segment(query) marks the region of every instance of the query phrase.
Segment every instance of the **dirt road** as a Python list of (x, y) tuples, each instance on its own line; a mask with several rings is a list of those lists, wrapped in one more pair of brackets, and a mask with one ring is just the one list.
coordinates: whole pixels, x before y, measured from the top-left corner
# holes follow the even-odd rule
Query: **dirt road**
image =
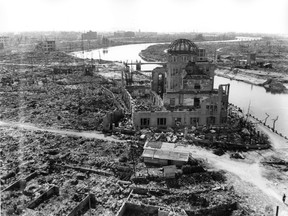
[[(238, 192), (242, 192), (249, 193), (248, 202), (252, 203), (255, 198), (253, 205), (259, 205), (259, 207), (254, 209), (263, 208), (264, 211), (266, 207), (272, 208), (271, 213), (266, 212), (265, 215), (275, 215), (276, 210), (276, 206), (279, 206), (279, 216), (288, 216), (288, 205), (282, 203), (282, 199), (283, 193), (288, 194), (288, 173), (277, 173), (277, 178), (283, 179), (287, 181), (278, 181), (278, 179), (269, 178), (270, 180), (267, 179), (265, 174), (271, 172), (267, 168), (260, 163), (261, 159), (274, 155), (284, 158), (288, 158), (288, 141), (272, 132), (267, 128), (261, 125), (257, 125), (258, 129), (266, 133), (269, 137), (273, 146), (272, 150), (259, 151), (247, 153), (244, 154), (246, 158), (245, 160), (238, 159), (231, 159), (229, 154), (218, 156), (209, 151), (195, 146), (191, 152), (193, 157), (206, 158), (208, 163), (212, 165), (214, 168), (226, 171), (238, 177), (243, 182), (235, 182)], [(238, 179), (234, 177), (231, 183), (234, 187), (234, 181)], [(263, 214), (255, 214), (259, 216)]]
[(32, 130), (45, 131), (58, 134), (65, 135), (79, 136), (87, 138), (91, 138), (100, 139), (107, 141), (124, 142), (123, 140), (119, 140), (115, 138), (109, 136), (105, 136), (105, 135), (97, 131), (92, 131), (94, 132), (88, 131), (90, 132), (82, 131), (80, 132), (69, 130), (56, 129), (46, 128), (39, 127), (29, 123), (9, 122), (0, 121), (0, 126), (15, 127), (24, 128), (22, 129)]

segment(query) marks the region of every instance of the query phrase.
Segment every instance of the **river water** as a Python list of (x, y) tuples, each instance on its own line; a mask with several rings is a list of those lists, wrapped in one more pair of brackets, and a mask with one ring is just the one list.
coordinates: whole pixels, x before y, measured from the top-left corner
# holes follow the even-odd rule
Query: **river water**
[[(138, 61), (145, 62), (147, 62), (139, 56), (140, 51), (145, 49), (149, 46), (156, 44), (160, 44), (158, 43), (146, 43), (144, 44), (136, 44), (117, 46), (106, 48), (108, 52), (104, 54), (104, 49), (105, 48), (88, 51), (84, 52), (86, 53), (81, 52), (77, 52), (71, 53), (74, 55), (81, 58), (87, 58), (100, 59), (114, 61), (125, 62), (129, 63)], [(150, 64), (148, 65), (141, 65), (141, 70), (151, 70), (160, 65)]]
[(275, 123), (275, 127), (277, 131), (288, 137), (288, 94), (273, 94), (266, 92), (265, 88), (258, 86), (234, 80), (230, 80), (226, 78), (215, 76), (214, 86), (216, 87), (220, 84), (230, 83), (230, 89), (229, 102), (234, 104), (241, 108), (246, 114), (249, 108), (249, 113), (257, 117), (258, 119), (263, 120), (266, 118), (266, 114), (270, 115), (267, 120), (266, 124), (268, 124), (272, 127), (273, 123), (272, 119), (279, 117)]
[[(272, 119), (279, 117), (275, 124), (275, 127), (277, 131), (288, 137), (288, 95), (282, 94), (272, 94), (268, 92), (262, 87), (245, 83), (240, 81), (230, 80), (226, 78), (215, 76), (214, 88), (218, 88), (218, 84), (225, 84), (230, 83), (230, 90), (229, 101), (235, 105), (241, 108), (245, 114), (250, 106), (249, 113), (264, 121), (266, 115), (265, 113), (269, 114), (269, 118), (268, 118), (266, 123), (272, 127), (273, 123)], [(138, 61), (145, 62), (139, 55), (140, 51), (156, 43), (147, 43), (145, 44), (137, 44), (109, 47), (107, 53), (103, 53), (103, 49), (98, 49), (83, 53), (81, 52), (77, 52), (73, 53), (76, 57), (85, 58), (101, 59), (115, 61), (133, 62)], [(151, 64), (153, 65), (142, 65), (141, 68), (143, 70), (151, 70), (159, 65)]]

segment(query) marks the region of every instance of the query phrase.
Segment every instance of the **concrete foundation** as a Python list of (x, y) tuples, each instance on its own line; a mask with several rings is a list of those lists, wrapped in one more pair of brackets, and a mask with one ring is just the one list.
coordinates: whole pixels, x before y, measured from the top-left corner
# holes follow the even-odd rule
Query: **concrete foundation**
[(33, 172), (33, 173), (22, 179), (18, 180), (10, 185), (6, 188), (3, 190), (1, 191), (3, 192), (13, 190), (23, 190), (25, 188), (26, 184), (26, 182), (27, 182), (36, 177), (38, 174), (37, 172)]
[(77, 216), (81, 214), (82, 212), (82, 214), (87, 211), (91, 208), (95, 208), (96, 206), (96, 202), (95, 195), (91, 194), (87, 195), (73, 210), (66, 216)]
[(78, 171), (85, 172), (95, 173), (99, 175), (107, 176), (111, 176), (114, 174), (105, 171), (92, 169), (81, 167), (77, 167), (66, 165), (61, 166), (63, 167), (73, 169)]
[(43, 202), (48, 199), (54, 195), (59, 195), (59, 188), (57, 186), (53, 186), (45, 192), (29, 204), (28, 204), (27, 208), (32, 209), (36, 208), (39, 205)]

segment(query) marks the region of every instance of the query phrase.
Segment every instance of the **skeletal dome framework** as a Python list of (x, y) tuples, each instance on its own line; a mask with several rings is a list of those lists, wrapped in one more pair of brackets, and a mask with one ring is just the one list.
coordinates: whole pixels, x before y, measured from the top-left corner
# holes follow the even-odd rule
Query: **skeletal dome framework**
[(198, 46), (194, 43), (191, 41), (187, 39), (178, 39), (171, 43), (168, 49), (168, 53), (171, 54), (197, 54), (198, 50)]

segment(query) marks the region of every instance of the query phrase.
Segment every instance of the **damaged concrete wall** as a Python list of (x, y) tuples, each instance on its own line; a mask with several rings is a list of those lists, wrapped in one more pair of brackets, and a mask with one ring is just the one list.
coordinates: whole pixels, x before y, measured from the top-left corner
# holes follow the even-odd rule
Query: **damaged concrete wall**
[[(214, 115), (213, 115), (209, 112), (204, 111), (203, 114), (199, 108), (199, 110), (193, 111), (158, 111), (154, 112), (144, 111), (135, 112), (133, 116), (133, 122), (135, 127), (165, 127), (186, 126), (192, 126), (193, 118), (198, 118), (199, 120), (199, 125), (206, 125), (207, 121), (207, 118), (212, 116), (216, 119), (215, 120), (215, 124), (220, 124), (220, 119), (216, 112)], [(141, 119), (149, 119), (149, 125), (141, 125)]]
[(121, 110), (123, 109), (121, 105), (117, 100), (114, 94), (108, 89), (103, 86), (101, 86), (101, 89), (102, 93), (111, 98), (118, 109)]
[[(140, 111), (133, 113), (133, 122), (135, 127), (164, 127), (187, 126), (195, 126), (195, 120), (198, 125), (218, 125), (226, 122), (227, 118), (227, 114), (229, 93), (229, 84), (227, 85), (220, 85), (219, 87), (218, 94), (212, 95), (203, 94), (202, 97), (203, 97), (200, 101), (200, 108), (190, 107), (183, 107), (183, 111), (178, 110), (164, 111), (148, 112), (150, 111)], [(147, 125), (141, 125), (141, 123), (145, 122)], [(144, 122), (143, 119), (147, 119)]]
[[(124, 117), (124, 110), (120, 103), (117, 100), (117, 99), (113, 93), (108, 89), (102, 86), (101, 85), (101, 90), (103, 94), (112, 99), (117, 108), (113, 111), (106, 114), (103, 119), (103, 130), (111, 130), (112, 128), (113, 122), (116, 126), (117, 125), (120, 119)], [(124, 97), (129, 98), (128, 94)], [(129, 101), (129, 99), (125, 101)], [(129, 106), (129, 103), (128, 104)]]
[(111, 130), (112, 128), (113, 122), (117, 127), (117, 125), (120, 120), (120, 119), (124, 117), (124, 110), (122, 109), (117, 109), (112, 112), (109, 112), (104, 116), (103, 121), (103, 130)]
[(136, 97), (142, 97), (146, 96), (150, 94), (150, 86), (140, 85), (136, 86), (126, 86), (127, 89), (131, 95), (131, 96)]
[[(154, 112), (144, 111), (140, 111), (133, 113), (133, 122), (135, 126), (140, 128), (147, 127), (170, 127), (181, 126), (214, 125), (218, 125), (226, 122), (227, 118), (228, 108), (229, 90), (230, 87), (228, 83), (227, 85), (219, 85), (218, 90), (214, 90), (209, 92), (202, 92), (195, 94), (195, 98), (199, 98), (199, 105), (195, 106), (195, 99), (188, 94), (174, 93), (167, 93), (164, 98), (167, 99), (164, 101), (165, 107), (169, 110), (165, 111), (158, 111)], [(170, 104), (172, 98), (175, 98), (173, 107)], [(179, 101), (183, 103), (179, 104)], [(142, 124), (145, 122), (145, 125)], [(197, 125), (194, 123), (197, 122)]]
[(30, 203), (27, 207), (27, 208), (32, 209), (36, 208), (37, 206), (48, 199), (54, 195), (59, 195), (59, 187), (55, 186), (50, 187), (47, 191), (42, 194), (37, 198)]
[(146, 215), (158, 215), (158, 209), (161, 207), (155, 206), (142, 205), (144, 204), (138, 205), (133, 203), (127, 202), (126, 202), (121, 211), (118, 212), (117, 216), (121, 216), (130, 215), (133, 211), (133, 215), (136, 215), (137, 213), (142, 214), (144, 213)]
[(152, 72), (152, 78), (151, 89), (155, 92), (161, 95), (165, 92), (165, 88), (166, 72), (166, 68), (162, 67), (156, 67)]
[(203, 90), (208, 91), (212, 90), (213, 88), (213, 80), (205, 78), (201, 79), (197, 79), (189, 78), (191, 79), (187, 79), (183, 80), (183, 88), (186, 89), (197, 91)]
[(164, 105), (164, 103), (162, 99), (155, 91), (151, 90), (150, 92), (152, 103), (153, 101), (153, 105), (161, 107), (165, 106)]
[(189, 210), (185, 210), (188, 216), (194, 216), (211, 215), (231, 215), (233, 211), (234, 210), (238, 209), (237, 204), (236, 202), (232, 202), (234, 203), (229, 203), (216, 206), (212, 207), (205, 208), (194, 211)]
[(80, 212), (84, 210), (85, 211), (84, 209), (89, 209), (91, 207), (95, 208), (96, 206), (96, 202), (95, 195), (93, 194), (89, 194), (67, 215), (70, 216), (76, 216), (80, 214)]
[(210, 97), (210, 98), (217, 97), (219, 95), (217, 90), (213, 90), (215, 91), (203, 92), (196, 92), (193, 94), (190, 93), (192, 92), (184, 92), (166, 93), (164, 97), (164, 105), (167, 106), (171, 105), (171, 98), (174, 102), (174, 106), (182, 105), (183, 106), (194, 106), (194, 98), (196, 98), (200, 100), (200, 105), (202, 102), (202, 101)]
[(132, 100), (133, 100), (131, 95), (130, 94), (125, 88), (121, 87), (120, 88), (121, 93), (122, 97), (122, 101), (123, 100), (126, 107), (129, 111), (131, 113), (132, 113), (133, 107)]

